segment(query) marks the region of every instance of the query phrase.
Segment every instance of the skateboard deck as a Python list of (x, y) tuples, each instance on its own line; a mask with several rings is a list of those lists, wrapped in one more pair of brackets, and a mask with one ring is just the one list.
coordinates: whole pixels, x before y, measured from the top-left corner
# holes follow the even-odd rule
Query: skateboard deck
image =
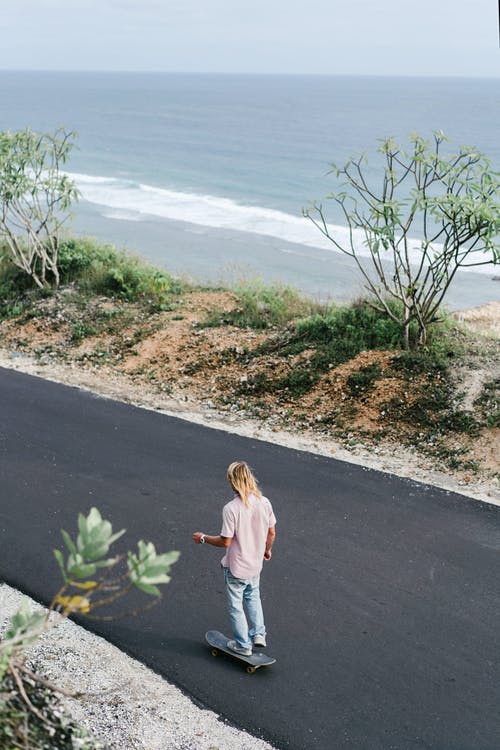
[(230, 639), (220, 632), (215, 630), (210, 630), (205, 635), (206, 641), (211, 647), (211, 655), (215, 657), (221, 652), (223, 652), (246, 664), (246, 671), (250, 674), (260, 667), (265, 666), (269, 666), (275, 663), (276, 659), (260, 652), (247, 656), (237, 653), (228, 648), (227, 644)]

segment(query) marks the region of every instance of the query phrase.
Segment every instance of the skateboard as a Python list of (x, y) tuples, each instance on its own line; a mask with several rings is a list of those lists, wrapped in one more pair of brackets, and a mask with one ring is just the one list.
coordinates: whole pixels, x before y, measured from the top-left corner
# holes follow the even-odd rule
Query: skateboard
[(210, 630), (205, 635), (206, 641), (211, 647), (210, 655), (217, 657), (221, 651), (246, 664), (246, 672), (250, 674), (254, 673), (259, 667), (265, 666), (269, 666), (275, 663), (276, 659), (268, 656), (261, 652), (246, 656), (235, 652), (228, 648), (227, 644), (230, 639), (218, 631), (214, 630)]

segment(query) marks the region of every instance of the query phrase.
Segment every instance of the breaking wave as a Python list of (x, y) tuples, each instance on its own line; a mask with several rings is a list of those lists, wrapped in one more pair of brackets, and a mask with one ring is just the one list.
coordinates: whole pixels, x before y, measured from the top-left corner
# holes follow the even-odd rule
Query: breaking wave
[[(102, 207), (104, 216), (125, 221), (140, 221), (149, 217), (158, 217), (211, 228), (233, 230), (267, 236), (293, 243), (338, 252), (333, 244), (319, 232), (307, 218), (264, 207), (240, 204), (232, 199), (210, 195), (175, 191), (117, 178), (68, 173), (78, 186), (83, 200)], [(329, 231), (340, 244), (349, 245), (349, 232), (345, 226), (329, 225)], [(360, 230), (355, 237), (356, 250), (366, 256), (369, 252), (363, 242), (364, 235)], [(420, 256), (419, 240), (410, 241), (410, 255), (416, 262)], [(484, 266), (470, 270), (491, 273), (491, 267)]]

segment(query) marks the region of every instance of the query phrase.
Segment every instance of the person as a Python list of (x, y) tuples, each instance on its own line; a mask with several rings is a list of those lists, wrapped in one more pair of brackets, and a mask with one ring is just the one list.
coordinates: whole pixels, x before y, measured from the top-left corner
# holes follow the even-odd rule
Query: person
[[(234, 639), (227, 643), (229, 649), (246, 656), (252, 655), (252, 647), (266, 647), (266, 631), (260, 593), (260, 575), (263, 565), (263, 560), (270, 560), (276, 535), (275, 530), (276, 520), (271, 503), (262, 493), (250, 468), (244, 461), (237, 461), (230, 464), (227, 471), (227, 479), (235, 494), (234, 498), (224, 506), (222, 514), (222, 527), (220, 535), (212, 536), (199, 531), (192, 534), (195, 544), (208, 544), (218, 547), (225, 548), (226, 552), (221, 562), (224, 574), (227, 603)], [(249, 628), (244, 609), (245, 604), (250, 622)]]

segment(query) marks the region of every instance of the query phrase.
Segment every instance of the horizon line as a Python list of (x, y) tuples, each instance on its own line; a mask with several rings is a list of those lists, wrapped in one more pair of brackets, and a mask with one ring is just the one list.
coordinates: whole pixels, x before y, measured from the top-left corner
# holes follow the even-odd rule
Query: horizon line
[(313, 77), (336, 78), (414, 78), (445, 79), (486, 80), (500, 80), (500, 75), (471, 74), (419, 73), (400, 74), (380, 73), (330, 73), (306, 72), (302, 73), (294, 72), (256, 72), (204, 71), (160, 70), (152, 70), (80, 69), (64, 69), (48, 68), (44, 69), (24, 68), (0, 68), (0, 73), (21, 73), (44, 74), (50, 73), (65, 74), (96, 74), (119, 75), (168, 75), (191, 76), (225, 76), (272, 77)]

